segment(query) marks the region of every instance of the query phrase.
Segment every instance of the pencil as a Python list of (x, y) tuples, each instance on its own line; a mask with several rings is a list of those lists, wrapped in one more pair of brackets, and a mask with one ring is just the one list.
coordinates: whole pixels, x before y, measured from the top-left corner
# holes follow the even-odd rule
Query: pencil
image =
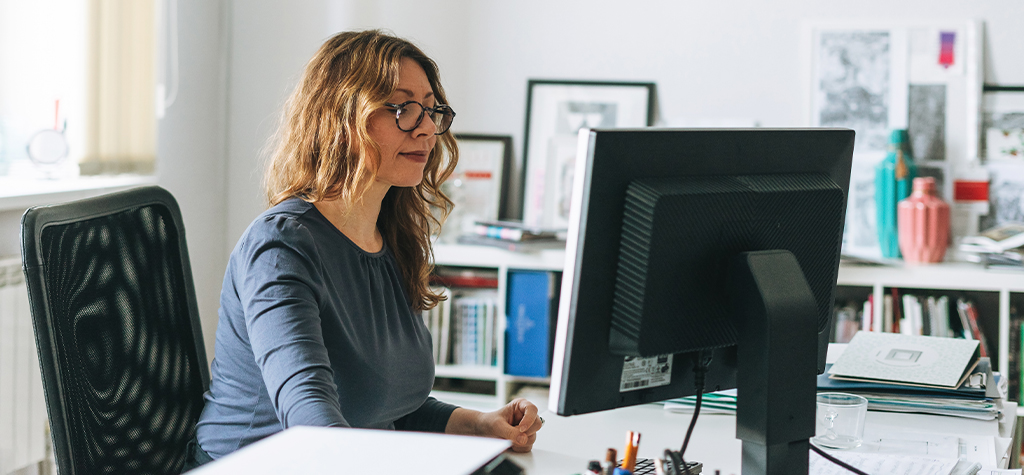
[(633, 438), (632, 444), (633, 446), (633, 450), (631, 456), (630, 463), (628, 468), (631, 473), (635, 471), (637, 457), (640, 443), (640, 439), (641, 435), (639, 432), (635, 432)]
[(634, 432), (630, 431), (627, 431), (626, 442), (625, 447), (623, 453), (623, 459), (620, 467), (624, 469), (629, 470), (631, 458), (635, 460), (635, 448), (633, 445), (633, 440)]
[(637, 454), (638, 448), (639, 448), (640, 434), (632, 431), (628, 431), (626, 445), (623, 457), (623, 461), (620, 467), (632, 472), (635, 470)]

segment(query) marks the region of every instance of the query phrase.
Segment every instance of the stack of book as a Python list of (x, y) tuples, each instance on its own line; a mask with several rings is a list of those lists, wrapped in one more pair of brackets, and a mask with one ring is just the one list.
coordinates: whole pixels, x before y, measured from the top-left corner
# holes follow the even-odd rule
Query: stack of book
[(476, 221), (473, 234), (464, 234), (458, 238), (458, 242), (462, 244), (495, 246), (513, 251), (531, 251), (564, 248), (566, 231), (562, 229), (554, 229), (530, 227), (516, 221)]
[(863, 302), (861, 311), (848, 306), (836, 309), (835, 317), (834, 342), (847, 343), (859, 331), (895, 333), (910, 335), (960, 338), (979, 341), (981, 356), (989, 356), (988, 344), (979, 322), (977, 307), (972, 301), (961, 297), (955, 297), (955, 302), (949, 295), (916, 295), (897, 288), (890, 288), (890, 294), (883, 296), (881, 318), (875, 318), (874, 307), (876, 303), (873, 295)]
[(463, 365), (496, 366), (499, 334), (498, 299), (497, 295), (498, 279), (497, 270), (447, 267), (439, 267), (431, 277), (431, 283), (436, 291), (448, 297), (432, 309), (423, 311), (422, 318), (431, 335), (435, 365)]
[(861, 332), (855, 336), (841, 356), (818, 379), (818, 390), (825, 392), (844, 392), (858, 394), (868, 399), (869, 410), (896, 412), (912, 412), (988, 420), (997, 419), (1000, 407), (997, 400), (1002, 397), (998, 381), (994, 378), (989, 358), (979, 357), (979, 341), (909, 335)]
[(1009, 222), (988, 229), (976, 236), (970, 236), (963, 238), (959, 247), (969, 261), (981, 263), (988, 268), (995, 268), (1019, 270), (1024, 270), (1024, 223)]
[(453, 335), (453, 355), (452, 364), (465, 365), (495, 366), (497, 362), (496, 330), (497, 326), (497, 304), (494, 299), (486, 298), (462, 298), (455, 302), (455, 330)]

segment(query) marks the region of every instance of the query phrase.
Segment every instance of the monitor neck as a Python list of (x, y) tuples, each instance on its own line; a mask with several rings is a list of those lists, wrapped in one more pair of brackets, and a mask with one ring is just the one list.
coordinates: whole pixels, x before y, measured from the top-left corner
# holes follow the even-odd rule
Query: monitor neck
[(730, 267), (730, 299), (738, 333), (737, 408), (737, 437), (743, 441), (743, 474), (807, 474), (809, 439), (814, 435), (815, 402), (817, 365), (817, 307), (813, 294), (794, 255), (785, 249), (740, 253)]

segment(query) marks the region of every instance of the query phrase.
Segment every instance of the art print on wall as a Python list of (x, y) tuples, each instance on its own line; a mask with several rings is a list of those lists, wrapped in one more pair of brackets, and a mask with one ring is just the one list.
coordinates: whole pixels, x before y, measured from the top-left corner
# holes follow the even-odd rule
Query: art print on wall
[(1012, 160), (1024, 162), (1024, 91), (1014, 90), (985, 92), (984, 99), (982, 126), (983, 127), (982, 142), (983, 155), (987, 161), (1002, 160)]
[(1024, 160), (1000, 160), (998, 161), (990, 161), (986, 166), (990, 174), (989, 203), (989, 213), (980, 219), (979, 229), (983, 230), (1009, 222), (1024, 222)]
[(508, 218), (506, 214), (512, 153), (512, 137), (501, 135), (455, 134), (459, 149), (459, 161), (453, 173), (442, 185), (442, 190), (455, 203), (452, 211), (444, 225), (440, 237), (441, 242), (455, 242), (459, 235), (472, 233), (475, 221), (491, 221)]
[(956, 170), (969, 168), (981, 156), (982, 22), (972, 20), (935, 20), (808, 20), (803, 23), (802, 41), (806, 95), (807, 125), (850, 128), (857, 131), (846, 228), (844, 232), (844, 252), (874, 257), (881, 254), (876, 234), (873, 167), (886, 156), (890, 132), (894, 129), (907, 129), (913, 158), (919, 168), (940, 179), (939, 196), (951, 203)]
[(817, 48), (815, 78), (814, 125), (826, 127), (845, 127), (857, 130), (855, 149), (865, 151), (885, 151), (890, 123), (891, 92), (894, 88), (890, 86), (892, 71), (891, 39), (889, 31), (850, 30), (820, 31), (816, 44)]
[(523, 193), (523, 221), (527, 226), (549, 228), (567, 228), (577, 151), (578, 134), (581, 129), (602, 128), (641, 127), (653, 125), (654, 83), (530, 80), (528, 86), (526, 125), (524, 140)]

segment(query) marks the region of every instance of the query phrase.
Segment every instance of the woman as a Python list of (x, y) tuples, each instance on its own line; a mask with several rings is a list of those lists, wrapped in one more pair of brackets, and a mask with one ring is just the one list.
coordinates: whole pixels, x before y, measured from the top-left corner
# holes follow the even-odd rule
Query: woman
[(377, 31), (343, 32), (326, 41), (307, 65), (299, 83), (288, 102), (275, 153), (267, 170), (266, 187), (271, 207), (251, 224), (231, 254), (223, 285), (211, 385), (186, 464), (187, 468), (222, 456), (287, 427), (305, 425), (415, 430), (511, 439), (514, 451), (530, 451), (542, 422), (534, 404), (517, 399), (498, 411), (485, 413), (459, 408), (428, 397), (434, 375), (430, 336), (418, 312), (435, 306), (441, 298), (428, 287), (431, 251), (429, 238), (439, 225), (431, 209), (450, 210), (451, 203), (439, 186), (451, 174), (457, 159), (456, 143), (448, 131), (455, 113), (448, 107), (435, 63), (410, 42)]

